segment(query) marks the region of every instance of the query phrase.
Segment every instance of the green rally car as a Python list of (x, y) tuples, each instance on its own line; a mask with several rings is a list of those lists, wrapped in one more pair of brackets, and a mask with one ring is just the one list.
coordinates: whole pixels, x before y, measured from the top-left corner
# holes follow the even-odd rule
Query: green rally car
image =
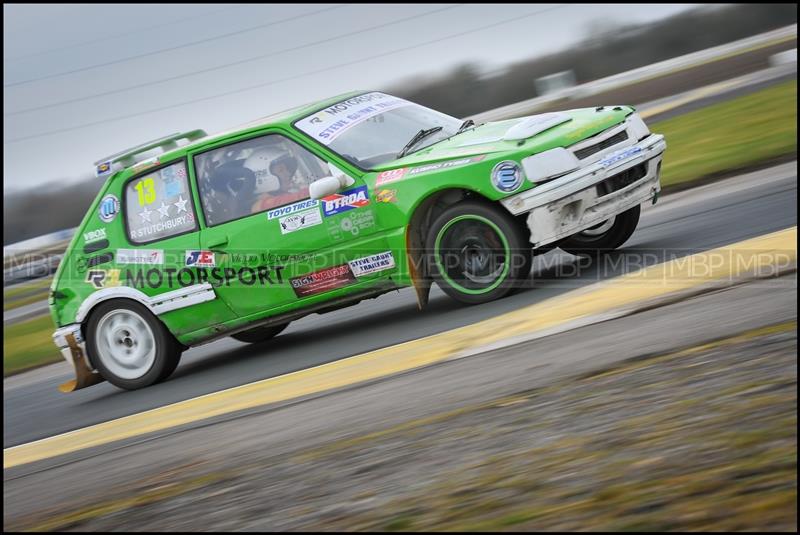
[(183, 349), (227, 336), (249, 343), (269, 340), (303, 315), (332, 311), (407, 285), (415, 288), (420, 308), (425, 306), (432, 282), (462, 303), (477, 304), (500, 298), (529, 276), (533, 254), (558, 246), (575, 254), (593, 255), (618, 248), (636, 229), (641, 203), (658, 197), (661, 162), (666, 145), (663, 136), (651, 133), (631, 106), (601, 106), (476, 125), (381, 92), (355, 92), (266, 118), (212, 137), (200, 130), (168, 136), (95, 162), (98, 175), (108, 177), (72, 241), (54, 279), (49, 302), (57, 329), (53, 336), (64, 357), (75, 367), (76, 379), (60, 386), (66, 392), (105, 381), (130, 390), (164, 380), (175, 370)]

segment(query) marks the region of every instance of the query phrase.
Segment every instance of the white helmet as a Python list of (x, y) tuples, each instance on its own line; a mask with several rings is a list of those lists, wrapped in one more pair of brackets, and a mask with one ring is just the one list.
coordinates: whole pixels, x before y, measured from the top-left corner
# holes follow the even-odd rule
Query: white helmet
[(255, 194), (259, 195), (265, 193), (273, 192), (279, 190), (281, 186), (278, 177), (273, 174), (270, 170), (270, 165), (274, 160), (280, 156), (281, 152), (274, 148), (262, 148), (257, 150), (245, 160), (244, 166), (252, 170), (256, 176)]

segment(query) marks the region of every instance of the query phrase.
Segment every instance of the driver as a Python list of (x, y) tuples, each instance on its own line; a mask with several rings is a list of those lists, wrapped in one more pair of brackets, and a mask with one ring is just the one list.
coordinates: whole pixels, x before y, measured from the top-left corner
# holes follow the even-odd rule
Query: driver
[[(251, 213), (260, 212), (275, 207), (280, 206), (304, 199), (309, 195), (308, 186), (300, 187), (295, 183), (294, 178), (298, 165), (297, 159), (289, 154), (283, 154), (274, 159), (269, 165), (268, 172), (272, 180), (259, 177), (256, 188), (256, 193), (260, 195), (251, 208)], [(279, 186), (277, 190), (264, 190), (268, 184), (277, 182)]]
[(249, 208), (256, 182), (256, 177), (254, 172), (243, 165), (245, 160), (241, 159), (226, 162), (220, 165), (214, 170), (209, 182), (212, 189), (216, 194), (214, 197), (216, 206), (216, 213), (214, 218), (216, 222), (238, 218), (249, 213)]

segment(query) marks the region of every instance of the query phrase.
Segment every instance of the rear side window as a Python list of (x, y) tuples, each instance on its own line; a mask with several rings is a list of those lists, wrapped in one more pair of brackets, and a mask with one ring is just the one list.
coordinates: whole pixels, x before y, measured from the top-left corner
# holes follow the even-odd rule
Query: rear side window
[(197, 228), (196, 219), (189, 189), (185, 162), (181, 161), (131, 180), (125, 188), (125, 205), (124, 205), (128, 236), (132, 243), (147, 243), (189, 232)]

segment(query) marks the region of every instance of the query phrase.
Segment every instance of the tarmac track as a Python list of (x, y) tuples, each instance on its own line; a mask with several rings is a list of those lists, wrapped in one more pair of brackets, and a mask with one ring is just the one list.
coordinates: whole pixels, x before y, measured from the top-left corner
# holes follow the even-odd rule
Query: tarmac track
[(188, 351), (170, 381), (142, 390), (128, 393), (106, 383), (67, 395), (59, 393), (55, 387), (72, 376), (66, 364), (60, 364), (4, 380), (4, 448), (17, 445), (264, 378), (273, 377), (480, 321), (609, 277), (666, 259), (683, 256), (796, 225), (797, 178), (796, 161), (664, 197), (655, 207), (646, 206), (638, 230), (615, 258), (616, 262), (601, 267), (578, 264), (572, 256), (555, 251), (539, 257), (527, 289), (499, 301), (475, 307), (461, 307), (435, 288), (428, 309), (418, 312), (412, 289), (407, 289), (328, 314), (308, 316), (296, 322), (271, 343), (250, 346), (228, 339)]

